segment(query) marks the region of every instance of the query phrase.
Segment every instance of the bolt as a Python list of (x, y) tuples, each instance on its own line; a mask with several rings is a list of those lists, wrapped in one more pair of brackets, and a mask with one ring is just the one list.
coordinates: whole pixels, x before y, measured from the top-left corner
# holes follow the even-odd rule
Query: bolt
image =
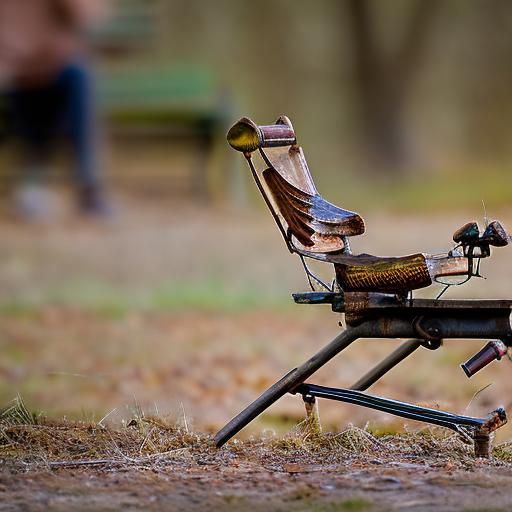
[(436, 338), (439, 337), (440, 333), (440, 329), (439, 328), (434, 326), (429, 326), (431, 327), (428, 327), (427, 331), (429, 335)]

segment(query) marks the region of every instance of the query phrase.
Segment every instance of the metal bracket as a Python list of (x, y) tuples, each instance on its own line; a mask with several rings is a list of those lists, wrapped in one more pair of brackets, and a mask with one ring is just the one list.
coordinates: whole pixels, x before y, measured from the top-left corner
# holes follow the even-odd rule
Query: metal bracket
[[(427, 318), (423, 316), (418, 316), (413, 321), (413, 327), (416, 331), (419, 338), (431, 342), (438, 343), (441, 337), (442, 327), (437, 319)], [(431, 348), (427, 345), (423, 345), (427, 348)]]

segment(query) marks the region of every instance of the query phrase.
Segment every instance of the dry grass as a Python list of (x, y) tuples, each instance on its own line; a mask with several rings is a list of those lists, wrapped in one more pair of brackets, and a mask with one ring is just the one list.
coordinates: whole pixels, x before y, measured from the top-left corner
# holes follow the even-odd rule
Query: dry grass
[(5, 457), (29, 463), (43, 462), (49, 465), (64, 465), (76, 462), (98, 464), (136, 463), (141, 464), (163, 456), (169, 459), (186, 453), (190, 449), (206, 448), (211, 443), (207, 437), (190, 432), (185, 428), (169, 422), (163, 418), (136, 413), (128, 425), (116, 429), (104, 427), (99, 423), (51, 419), (43, 416), (29, 413), (21, 398), (17, 397), (13, 402), (0, 413), (0, 453)]
[(510, 510), (507, 487), (512, 477), (512, 445), (507, 443), (496, 447), (491, 461), (473, 458), (470, 447), (457, 436), (438, 429), (377, 436), (367, 428), (350, 426), (338, 434), (321, 432), (318, 423), (306, 419), (284, 436), (231, 441), (221, 449), (215, 448), (211, 436), (194, 432), (165, 418), (145, 415), (136, 407), (131, 421), (116, 428), (103, 426), (99, 423), (58, 420), (30, 414), (18, 398), (0, 418), (0, 492), (14, 510), (34, 507), (44, 502), (59, 505), (56, 510), (122, 509), (129, 504), (133, 509), (156, 510), (175, 505), (180, 510), (250, 510), (254, 512), (295, 510), (307, 512), (356, 510), (393, 511), (397, 502), (402, 508), (410, 505), (424, 511), (445, 510), (476, 511), (475, 506), (493, 505), (492, 510)]
[[(293, 464), (299, 468), (320, 465), (359, 463), (387, 463), (395, 461), (420, 461), (432, 465), (447, 463), (454, 467), (467, 468), (475, 464), (471, 447), (455, 434), (436, 428), (390, 435), (377, 436), (368, 429), (350, 425), (340, 433), (323, 433), (316, 418), (311, 416), (298, 424), (285, 436), (266, 438), (253, 438), (247, 441), (233, 440), (222, 450), (215, 449), (211, 436), (190, 431), (186, 425), (180, 425), (161, 417), (145, 414), (135, 406), (133, 420), (117, 428), (106, 427), (98, 423), (51, 419), (28, 411), (21, 397), (17, 398), (0, 412), (0, 456), (15, 465), (56, 467), (109, 465), (144, 466), (154, 467), (171, 464), (186, 465), (206, 460), (220, 465), (233, 457), (256, 461), (267, 466), (281, 466), (286, 468)], [(507, 464), (512, 462), (512, 443), (508, 442), (495, 447), (493, 464)]]

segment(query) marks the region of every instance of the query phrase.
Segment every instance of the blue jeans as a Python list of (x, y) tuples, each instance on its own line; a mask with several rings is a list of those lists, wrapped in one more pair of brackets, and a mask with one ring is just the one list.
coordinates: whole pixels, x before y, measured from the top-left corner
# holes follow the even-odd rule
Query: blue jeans
[(32, 167), (44, 167), (48, 162), (60, 136), (66, 135), (71, 144), (75, 175), (79, 185), (84, 188), (99, 187), (99, 175), (95, 105), (91, 74), (87, 65), (81, 62), (74, 62), (63, 67), (54, 80), (41, 86), (28, 88), (17, 88), (9, 93), (15, 135), (21, 140), (26, 157), (26, 163)]

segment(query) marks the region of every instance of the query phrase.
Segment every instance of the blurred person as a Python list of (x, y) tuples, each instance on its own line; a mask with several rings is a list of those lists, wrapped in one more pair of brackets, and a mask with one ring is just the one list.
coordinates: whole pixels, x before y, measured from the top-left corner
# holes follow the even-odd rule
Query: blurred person
[(65, 134), (71, 143), (74, 172), (78, 190), (78, 205), (82, 213), (106, 215), (109, 211), (100, 173), (94, 97), (87, 42), (88, 30), (106, 18), (108, 7), (106, 0), (0, 0), (0, 87), (5, 91), (12, 116), (13, 131), (20, 142), (23, 151), (21, 184), (15, 198), (20, 215), (36, 219), (44, 216), (48, 207), (48, 197), (43, 185), (47, 168), (58, 137)]

